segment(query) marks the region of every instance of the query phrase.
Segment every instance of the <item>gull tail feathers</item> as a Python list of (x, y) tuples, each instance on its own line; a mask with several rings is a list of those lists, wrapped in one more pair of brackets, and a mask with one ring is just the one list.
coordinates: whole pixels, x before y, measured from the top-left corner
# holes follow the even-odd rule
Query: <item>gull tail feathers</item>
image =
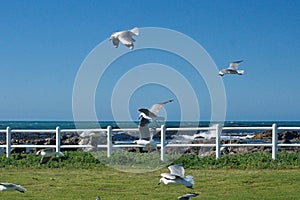
[(238, 74), (240, 75), (244, 74), (244, 70), (237, 70)]
[(189, 175), (184, 178), (184, 179), (189, 182), (193, 185), (194, 185), (194, 181), (193, 176)]

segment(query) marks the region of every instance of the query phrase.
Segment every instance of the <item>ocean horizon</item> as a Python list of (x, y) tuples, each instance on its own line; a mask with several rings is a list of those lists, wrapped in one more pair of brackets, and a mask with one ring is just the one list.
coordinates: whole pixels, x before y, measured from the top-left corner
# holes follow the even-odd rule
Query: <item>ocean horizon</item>
[[(114, 121), (84, 121), (76, 122), (71, 120), (69, 121), (0, 121), (0, 130), (6, 129), (8, 126), (12, 129), (54, 129), (58, 126), (63, 129), (72, 129), (81, 128), (90, 129), (102, 127), (100, 128), (106, 128), (107, 126), (111, 126), (114, 128), (122, 127), (120, 128), (137, 128), (139, 121), (122, 121), (118, 122)], [(255, 126), (256, 127), (261, 126), (263, 127), (268, 126), (272, 126), (275, 122), (277, 126), (292, 127), (300, 127), (300, 121), (228, 121), (222, 122), (200, 121), (166, 121), (165, 123), (166, 127), (176, 127), (174, 128), (181, 127), (207, 127), (212, 124), (221, 123), (225, 127), (229, 126), (232, 127), (237, 127), (239, 126), (244, 127), (248, 126), (251, 127)]]

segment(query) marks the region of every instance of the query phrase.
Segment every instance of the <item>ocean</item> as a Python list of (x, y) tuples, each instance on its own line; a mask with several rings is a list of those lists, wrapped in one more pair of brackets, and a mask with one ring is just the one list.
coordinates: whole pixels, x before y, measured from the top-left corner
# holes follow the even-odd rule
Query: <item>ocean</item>
[[(86, 121), (82, 122), (66, 121), (0, 121), (0, 130), (6, 129), (8, 126), (12, 129), (55, 129), (58, 125), (62, 129), (75, 129), (77, 124), (82, 128), (88, 129), (99, 128), (99, 126), (102, 128), (106, 128), (107, 126), (111, 126), (115, 128), (120, 127), (125, 128), (136, 128), (138, 125), (138, 121), (132, 122), (124, 122), (106, 121), (94, 122)], [(300, 121), (226, 121), (223, 126), (237, 127), (241, 126), (242, 127), (248, 127), (246, 126), (255, 127), (262, 127), (266, 126), (270, 127), (275, 122), (277, 126), (290, 127), (300, 127)], [(189, 121), (185, 122), (173, 121), (166, 121), (166, 127), (196, 127), (207, 127), (211, 125), (209, 124), (214, 124), (214, 122), (207, 121), (195, 122)]]

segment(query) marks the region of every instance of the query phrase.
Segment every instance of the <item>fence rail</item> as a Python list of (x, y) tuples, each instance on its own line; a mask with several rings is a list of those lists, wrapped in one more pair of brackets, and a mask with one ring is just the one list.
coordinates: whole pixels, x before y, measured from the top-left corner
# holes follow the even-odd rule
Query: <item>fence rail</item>
[[(204, 127), (168, 128), (164, 125), (157, 129), (161, 134), (161, 139), (160, 144), (156, 145), (160, 147), (161, 155), (161, 160), (165, 161), (166, 148), (171, 147), (215, 147), (216, 151), (216, 159), (219, 159), (221, 156), (221, 147), (242, 147), (263, 146), (272, 147), (272, 159), (276, 159), (278, 147), (300, 147), (300, 143), (288, 144), (278, 144), (278, 130), (300, 130), (300, 127), (278, 127), (275, 123), (271, 126), (263, 127), (222, 127), (218, 125), (214, 127)], [(99, 131), (107, 133), (107, 143), (102, 145), (97, 145), (97, 148), (107, 148), (107, 157), (111, 156), (114, 148), (137, 147), (144, 147), (136, 144), (112, 144), (112, 133), (116, 131), (138, 131), (138, 128), (118, 129), (113, 129), (110, 125), (105, 129), (61, 129), (58, 127), (55, 129), (31, 130), (26, 129), (26, 130), (17, 129), (13, 130), (9, 127), (6, 128), (6, 130), (0, 130), (0, 133), (6, 133), (6, 145), (0, 145), (0, 148), (6, 148), (6, 157), (10, 157), (11, 153), (11, 148), (55, 148), (58, 153), (61, 149), (74, 148), (95, 148), (91, 145), (61, 145), (60, 136), (63, 133), (70, 133), (88, 131)], [(272, 130), (272, 142), (270, 143), (237, 144), (221, 144), (221, 134), (223, 130)], [(194, 144), (186, 143), (172, 144), (166, 142), (166, 131), (199, 131), (204, 131), (215, 130), (216, 136), (215, 143), (207, 144)], [(55, 145), (41, 145), (25, 144), (11, 145), (12, 133), (55, 133), (56, 143)]]

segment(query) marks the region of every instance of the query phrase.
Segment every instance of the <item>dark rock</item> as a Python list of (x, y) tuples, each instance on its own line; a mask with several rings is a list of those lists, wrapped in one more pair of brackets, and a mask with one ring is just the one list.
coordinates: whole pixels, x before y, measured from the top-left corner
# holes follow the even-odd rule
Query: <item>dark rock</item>
[(256, 133), (251, 139), (255, 140), (260, 139), (258, 140), (263, 140), (268, 139), (269, 141), (272, 137), (272, 132), (271, 130), (267, 130), (265, 131)]
[(283, 139), (281, 143), (284, 144), (291, 144), (291, 141), (287, 139)]
[(300, 133), (299, 133), (295, 131), (284, 131), (278, 134), (278, 139), (281, 140), (286, 140), (284, 139), (289, 140), (300, 139)]
[(114, 142), (115, 141), (123, 141), (134, 140), (138, 139), (138, 138), (129, 134), (125, 132), (119, 132), (115, 134), (114, 134), (112, 138)]

